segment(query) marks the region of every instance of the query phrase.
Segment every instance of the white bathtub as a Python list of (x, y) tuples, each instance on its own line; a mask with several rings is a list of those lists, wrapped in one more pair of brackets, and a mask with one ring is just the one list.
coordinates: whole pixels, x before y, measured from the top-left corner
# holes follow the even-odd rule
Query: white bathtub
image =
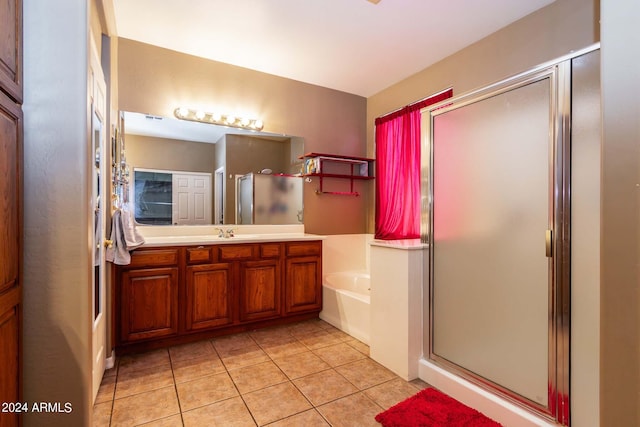
[(320, 318), (324, 320), (348, 334), (369, 345), (370, 329), (370, 274), (365, 271), (344, 271), (326, 274), (323, 284), (323, 309), (320, 314)]

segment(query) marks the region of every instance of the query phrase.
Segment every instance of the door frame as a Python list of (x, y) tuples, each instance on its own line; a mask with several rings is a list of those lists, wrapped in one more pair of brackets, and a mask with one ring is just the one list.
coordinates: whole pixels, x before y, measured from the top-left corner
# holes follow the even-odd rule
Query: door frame
[[(106, 99), (106, 83), (94, 39), (91, 36), (88, 91), (90, 115), (90, 136), (88, 141), (90, 157), (90, 169), (92, 178), (91, 203), (91, 219), (94, 224), (94, 232), (92, 236), (92, 254), (91, 293), (92, 297), (90, 313), (92, 328), (92, 399), (95, 400), (106, 367), (107, 357), (107, 321), (105, 239), (108, 201), (106, 195), (107, 188), (106, 181), (107, 167), (106, 135), (108, 129)], [(101, 122), (97, 154), (95, 146), (96, 118)], [(95, 264), (98, 259), (98, 275), (95, 274)], [(96, 160), (98, 164), (98, 178), (96, 178)], [(99, 301), (99, 307), (96, 311), (96, 296)], [(96, 293), (96, 278), (98, 282), (98, 297)], [(96, 223), (99, 229), (96, 231)]]

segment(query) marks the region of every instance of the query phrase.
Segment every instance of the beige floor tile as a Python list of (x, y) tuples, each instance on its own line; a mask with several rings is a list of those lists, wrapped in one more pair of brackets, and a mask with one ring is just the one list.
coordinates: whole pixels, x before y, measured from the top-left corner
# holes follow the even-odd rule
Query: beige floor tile
[(330, 423), (334, 427), (365, 427), (369, 426), (374, 427), (380, 427), (380, 424), (375, 421), (375, 416), (383, 410), (367, 397), (361, 393), (357, 393), (319, 407), (317, 409)]
[(120, 399), (114, 401), (111, 426), (128, 426), (141, 424), (174, 415), (180, 413), (176, 392), (174, 386), (164, 388), (160, 389), (138, 394)]
[(166, 348), (139, 354), (126, 355), (121, 358), (118, 365), (118, 376), (125, 375), (132, 371), (154, 367), (168, 365), (170, 364), (169, 354)]
[(284, 357), (289, 355), (303, 352), (308, 351), (308, 348), (303, 345), (296, 339), (291, 336), (289, 340), (280, 342), (267, 344), (262, 346), (263, 350), (273, 359)]
[(186, 411), (211, 404), (226, 399), (237, 396), (238, 393), (231, 379), (227, 373), (223, 373), (205, 377), (176, 385), (182, 411)]
[(275, 422), (267, 425), (270, 427), (298, 427), (302, 426), (307, 427), (325, 427), (329, 425), (319, 413), (314, 409), (312, 409)]
[(92, 427), (109, 427), (111, 419), (112, 401), (100, 403), (95, 404), (93, 408), (92, 419)]
[(172, 416), (152, 421), (151, 422), (139, 425), (141, 427), (183, 427), (182, 416), (179, 414)]
[(341, 342), (340, 338), (327, 332), (323, 330), (322, 331), (307, 335), (306, 335), (298, 339), (307, 347), (312, 350), (337, 344)]
[(280, 384), (243, 395), (244, 400), (254, 418), (260, 426), (285, 418), (312, 408), (310, 404), (304, 396), (289, 382)]
[(115, 387), (115, 399), (121, 399), (121, 398), (169, 386), (173, 386), (174, 382), (171, 368), (168, 364), (144, 369), (139, 369), (118, 375), (117, 381)]
[(335, 369), (353, 384), (361, 390), (363, 390), (390, 380), (396, 378), (396, 375), (392, 372), (370, 359), (363, 359), (361, 360), (337, 367)]
[(356, 339), (351, 339), (353, 340), (348, 340), (344, 342), (351, 346), (353, 346), (352, 347), (368, 357), (370, 356), (370, 350), (369, 346)]
[(95, 404), (106, 402), (111, 402), (114, 398), (116, 379), (115, 375), (103, 376), (103, 378), (96, 397)]
[(216, 353), (210, 341), (200, 341), (198, 342), (190, 343), (182, 345), (170, 347), (169, 352), (172, 364), (178, 361), (206, 356), (213, 357), (217, 357)]
[(222, 362), (217, 355), (214, 354), (209, 356), (201, 356), (197, 358), (181, 360), (172, 363), (174, 379), (176, 383), (180, 383), (192, 380), (201, 377), (226, 372)]
[(268, 356), (257, 344), (254, 343), (245, 347), (226, 351), (225, 353), (220, 355), (223, 363), (227, 370), (237, 369), (238, 368), (264, 362), (270, 360)]
[(330, 366), (312, 352), (307, 350), (307, 352), (290, 355), (273, 360), (278, 366), (291, 380), (325, 370), (330, 368)]
[(366, 395), (385, 410), (398, 403), (414, 395), (420, 391), (420, 389), (401, 378), (397, 378), (365, 390), (364, 393)]
[(255, 427), (256, 425), (249, 411), (240, 397), (236, 397), (222, 401), (183, 413), (184, 427), (201, 427), (205, 426), (210, 427), (227, 427), (231, 426), (236, 427)]
[(104, 377), (116, 376), (117, 374), (117, 364), (116, 362), (115, 366), (110, 369), (106, 369), (103, 376)]
[(211, 341), (213, 345), (218, 352), (221, 358), (222, 357), (235, 350), (236, 350), (248, 347), (255, 346), (256, 344), (249, 334), (241, 333), (242, 334), (237, 334), (216, 338)]
[(313, 351), (317, 355), (326, 362), (333, 367), (343, 365), (355, 361), (366, 358), (366, 356), (349, 345), (344, 343), (334, 345), (317, 349)]
[(313, 334), (324, 331), (323, 327), (321, 327), (321, 323), (316, 321), (306, 321), (291, 325), (288, 330), (290, 334), (299, 339), (304, 337), (310, 334)]
[(298, 389), (307, 397), (314, 406), (318, 406), (354, 393), (358, 392), (358, 389), (332, 368), (331, 370), (324, 371), (294, 380), (293, 382)]
[(285, 342), (289, 340), (294, 337), (290, 333), (287, 327), (278, 327), (261, 329), (250, 332), (250, 336), (261, 346), (283, 342)]
[(228, 372), (241, 394), (243, 394), (287, 381), (288, 379), (280, 369), (271, 361), (261, 363), (232, 370)]
[(418, 378), (411, 381), (409, 382), (420, 390), (432, 387), (429, 384)]

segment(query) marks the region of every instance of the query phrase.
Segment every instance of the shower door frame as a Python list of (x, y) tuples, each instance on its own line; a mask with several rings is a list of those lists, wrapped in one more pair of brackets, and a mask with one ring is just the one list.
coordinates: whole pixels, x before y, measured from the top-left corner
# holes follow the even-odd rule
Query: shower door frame
[[(569, 425), (570, 301), (570, 165), (571, 81), (571, 60), (592, 50), (588, 48), (483, 88), (447, 100), (422, 110), (422, 148), (421, 152), (422, 196), (421, 238), (423, 242), (429, 244), (429, 289), (424, 293), (425, 305), (430, 310), (425, 310), (424, 329), (424, 353), (434, 363), (484, 388), (492, 391), (531, 412), (564, 425)], [(548, 357), (548, 405), (539, 404), (435, 354), (433, 338), (434, 318), (434, 262), (433, 219), (433, 160), (434, 118), (442, 114), (545, 79), (549, 79), (550, 93), (549, 198), (549, 214), (552, 239), (550, 247), (552, 255), (548, 271), (548, 312), (549, 316)]]

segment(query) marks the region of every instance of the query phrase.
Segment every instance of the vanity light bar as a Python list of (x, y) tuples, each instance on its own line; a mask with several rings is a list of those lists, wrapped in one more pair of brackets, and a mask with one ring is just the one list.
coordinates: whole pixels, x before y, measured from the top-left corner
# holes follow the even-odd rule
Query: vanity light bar
[(219, 125), (228, 126), (258, 131), (262, 130), (264, 126), (262, 120), (256, 119), (252, 119), (216, 113), (205, 112), (201, 110), (194, 110), (183, 107), (179, 107), (174, 110), (174, 115), (179, 119)]

